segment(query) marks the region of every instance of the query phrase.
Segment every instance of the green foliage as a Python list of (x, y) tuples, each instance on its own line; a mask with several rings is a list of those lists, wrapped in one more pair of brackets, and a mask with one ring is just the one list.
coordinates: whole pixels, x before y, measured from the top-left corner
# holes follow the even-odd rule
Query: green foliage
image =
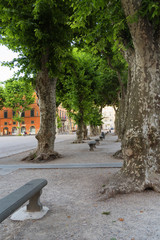
[(0, 110), (4, 107), (5, 97), (4, 93), (4, 89), (1, 85), (0, 88)]
[(127, 23), (128, 20), (131, 24), (136, 21), (141, 17), (147, 19), (152, 25), (153, 29), (158, 29), (160, 21), (160, 0), (143, 0), (136, 3), (135, 1), (135, 5), (138, 4), (139, 6), (137, 11), (133, 15), (125, 16), (122, 5), (120, 0), (111, 0), (113, 1), (105, 0), (98, 1), (92, 0), (93, 1), (86, 0), (80, 1), (82, 0), (76, 0), (73, 5), (74, 7), (74, 14), (72, 15), (72, 19), (71, 26), (74, 28), (78, 28), (82, 36), (86, 38), (87, 43), (94, 40), (97, 46), (101, 48), (105, 46), (107, 42), (110, 42), (114, 48), (118, 50), (126, 48), (131, 47), (133, 48), (132, 39)]
[(31, 84), (32, 83), (27, 83), (22, 77), (18, 80), (12, 79), (8, 80), (5, 84), (4, 92), (5, 100), (5, 107), (10, 108), (15, 112), (15, 116), (12, 118), (16, 121), (19, 122), (19, 123), (23, 121), (23, 118), (21, 116), (22, 112), (23, 112), (30, 109), (29, 105), (34, 103), (35, 99), (34, 92), (34, 90)]
[[(79, 30), (81, 34), (76, 40), (76, 45), (81, 47), (83, 41), (83, 46), (89, 51), (93, 53), (101, 58), (101, 67), (99, 70), (101, 76), (101, 72), (103, 77), (96, 82), (96, 88), (98, 92), (97, 96), (99, 96), (95, 104), (104, 107), (106, 104), (111, 105), (118, 106), (118, 92), (124, 93), (127, 85), (127, 77), (128, 67), (123, 55), (126, 49), (133, 48), (132, 39), (128, 28), (127, 21), (124, 14), (120, 1), (101, 1), (99, 4), (99, 1), (93, 2), (95, 1), (83, 1), (80, 4), (84, 7), (75, 6), (74, 21), (71, 26), (75, 28), (75, 27), (80, 26)], [(82, 11), (84, 11), (83, 14), (86, 14), (84, 18), (78, 19), (81, 15)], [(90, 10), (85, 10), (87, 3)], [(83, 23), (81, 26), (81, 21)]]
[[(111, 76), (113, 71), (110, 72), (110, 76), (108, 73), (104, 74), (105, 70), (102, 66), (102, 60), (100, 57), (92, 55), (93, 54), (83, 51), (79, 51), (73, 48), (72, 57), (70, 56), (68, 64), (64, 68), (64, 75), (58, 80), (57, 87), (57, 97), (59, 102), (61, 101), (64, 107), (68, 110), (70, 117), (72, 117), (78, 125), (82, 122), (86, 124), (90, 124), (94, 126), (100, 126), (102, 123), (101, 114), (98, 109), (103, 105), (107, 105), (109, 97), (111, 103), (111, 90), (108, 96), (107, 90), (110, 88), (109, 85), (112, 84)], [(109, 80), (111, 81), (107, 84), (104, 84)], [(102, 92), (104, 93), (102, 96)]]
[(60, 118), (58, 114), (56, 114), (57, 123), (57, 127), (58, 129), (62, 127), (62, 123)]
[(20, 67), (20, 72), (25, 72), (27, 75), (32, 74), (36, 75), (38, 71), (42, 69), (43, 64), (42, 61), (42, 57), (46, 54), (48, 54), (47, 67), (49, 72), (51, 76), (55, 76), (59, 73), (60, 62), (62, 58), (65, 54), (66, 49), (70, 47), (70, 43), (72, 38), (72, 32), (68, 23), (70, 17), (72, 13), (71, 5), (69, 0), (64, 1), (62, 0), (49, 0), (51, 1), (45, 0), (0, 0), (0, 18), (1, 26), (0, 33), (3, 37), (1, 42), (9, 48), (19, 53), (19, 58), (14, 60), (10, 65), (11, 67), (15, 64)]
[(110, 215), (110, 212), (104, 212), (101, 214), (106, 215)]
[(160, 20), (160, 1), (158, 0), (142, 0), (140, 8), (138, 12), (138, 14), (139, 16), (147, 18), (150, 22), (155, 29), (159, 28)]

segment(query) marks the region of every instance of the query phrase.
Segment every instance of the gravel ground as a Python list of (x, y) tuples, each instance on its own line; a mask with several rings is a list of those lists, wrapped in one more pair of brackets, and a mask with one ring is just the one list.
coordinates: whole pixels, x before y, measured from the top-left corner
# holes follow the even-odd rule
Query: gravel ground
[[(46, 216), (39, 220), (12, 221), (8, 218), (4, 222), (0, 224), (0, 240), (160, 240), (160, 230), (159, 223), (160, 217), (159, 213), (160, 207), (159, 194), (152, 191), (146, 191), (142, 193), (137, 193), (122, 195), (117, 195), (116, 197), (106, 200), (101, 201), (99, 191), (109, 177), (119, 169), (89, 168), (91, 169), (43, 169), (29, 170), (25, 169), (16, 171), (4, 176), (0, 176), (0, 196), (3, 197), (12, 191), (21, 186), (31, 179), (40, 178), (46, 178), (49, 184), (44, 188), (41, 198), (41, 202), (50, 209)], [(81, 149), (78, 144), (74, 144), (74, 149), (72, 144), (63, 144), (63, 155), (65, 152), (65, 147), (67, 147), (65, 157), (60, 159), (61, 163), (68, 161), (69, 155), (72, 155), (72, 163), (75, 155), (75, 160), (80, 162), (93, 160), (95, 163), (97, 155), (97, 162), (112, 160), (111, 152), (116, 149), (115, 137), (110, 135), (103, 143), (109, 151), (105, 154), (101, 144), (102, 151), (96, 149), (93, 153), (89, 151), (85, 153), (86, 149), (85, 144), (81, 144)], [(84, 159), (88, 154), (92, 154), (89, 159)], [(98, 155), (96, 151), (100, 152)], [(119, 161), (117, 158), (115, 161)]]

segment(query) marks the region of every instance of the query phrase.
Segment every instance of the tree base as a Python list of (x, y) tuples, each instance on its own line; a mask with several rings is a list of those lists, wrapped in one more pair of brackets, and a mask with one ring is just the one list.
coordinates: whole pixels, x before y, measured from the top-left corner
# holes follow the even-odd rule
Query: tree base
[(134, 177), (127, 176), (120, 170), (112, 176), (100, 191), (101, 195), (100, 196), (100, 200), (104, 200), (113, 197), (118, 194), (125, 194), (135, 192), (142, 192), (149, 189), (149, 190), (153, 190), (157, 192), (160, 192), (160, 174), (156, 173), (152, 173), (149, 178), (145, 179), (138, 179)]
[(85, 141), (81, 140), (74, 140), (73, 143), (76, 144), (81, 143), (85, 143)]
[(83, 138), (83, 140), (91, 140), (91, 138), (89, 137), (85, 137), (87, 138)]
[(123, 158), (122, 150), (119, 150), (113, 154), (113, 157), (120, 159), (124, 159)]
[(33, 152), (35, 153), (32, 153), (28, 156), (22, 159), (22, 161), (25, 161), (37, 163), (41, 163), (50, 161), (54, 160), (58, 158), (59, 158), (63, 157), (57, 152), (50, 153), (48, 154), (44, 153), (38, 154), (37, 152)]

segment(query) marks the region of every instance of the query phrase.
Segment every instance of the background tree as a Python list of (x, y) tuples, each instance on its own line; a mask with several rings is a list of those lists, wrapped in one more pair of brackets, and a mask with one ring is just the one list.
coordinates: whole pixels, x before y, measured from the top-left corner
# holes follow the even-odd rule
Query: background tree
[(13, 118), (17, 123), (18, 121), (18, 128), (17, 126), (18, 132), (17, 130), (17, 135), (20, 135), (20, 127), (21, 123), (23, 120), (22, 113), (26, 111), (31, 109), (29, 106), (29, 105), (34, 103), (35, 101), (34, 90), (31, 84), (32, 83), (29, 83), (25, 82), (23, 78), (18, 79), (20, 80), (13, 80), (15, 79), (9, 80), (5, 83), (4, 93), (5, 97), (5, 104), (4, 104), (6, 108), (10, 108), (15, 112), (15, 116), (14, 114)]
[[(108, 197), (118, 193), (127, 193), (133, 191), (142, 191), (148, 188), (152, 188), (156, 191), (160, 192), (160, 172), (159, 168), (160, 154), (160, 137), (159, 104), (160, 82), (160, 34), (160, 2), (151, 0), (131, 0), (99, 1), (87, 1), (75, 1), (75, 8), (76, 12), (75, 23), (80, 28), (86, 27), (93, 12), (99, 12), (105, 17), (104, 26), (106, 26), (105, 30), (108, 34), (115, 47), (121, 51), (128, 64), (128, 72), (127, 95), (125, 101), (125, 111), (124, 120), (125, 126), (123, 129), (122, 148), (124, 159), (124, 163), (122, 169), (110, 179), (103, 191)], [(102, 14), (105, 12), (105, 16)]]
[(72, 116), (78, 125), (78, 130), (77, 134), (79, 143), (86, 137), (86, 125), (90, 125), (95, 129), (96, 126), (101, 126), (102, 122), (102, 108), (107, 104), (116, 104), (117, 98), (117, 93), (119, 90), (119, 85), (117, 77), (114, 71), (107, 67), (106, 63), (101, 57), (93, 55), (85, 51), (81, 50), (74, 49), (73, 52), (72, 57), (69, 61), (67, 68), (65, 67), (64, 71), (65, 71), (64, 77), (61, 78), (61, 81), (58, 81), (57, 95), (62, 102), (63, 106), (70, 112), (70, 116)]
[[(123, 33), (120, 33), (127, 38), (131, 37), (128, 31), (121, 26), (122, 24), (117, 23), (117, 19), (118, 19), (123, 15), (123, 11), (119, 11), (119, 2), (115, 3), (115, 2), (110, 5), (110, 10), (112, 7), (112, 11), (108, 12), (108, 7), (105, 6), (105, 2), (103, 1), (96, 3), (93, 1), (89, 2), (84, 0), (83, 3), (79, 3), (81, 6), (81, 8), (78, 7), (78, 2), (75, 6), (76, 11), (75, 12), (76, 17), (72, 23), (72, 27), (77, 27), (81, 35), (76, 37), (76, 45), (80, 47), (83, 46), (95, 54), (101, 56), (106, 64), (105, 68), (109, 68), (113, 70), (117, 74), (117, 78), (119, 82), (119, 90), (117, 106), (116, 111), (116, 131), (120, 139), (122, 139), (124, 133), (125, 123), (125, 111), (126, 95), (127, 77), (127, 73), (128, 69), (126, 61), (124, 58), (122, 48), (122, 43), (121, 46), (118, 40), (120, 36), (117, 37), (117, 31), (119, 31), (119, 28), (123, 29)], [(115, 103), (113, 100), (113, 107)], [(111, 23), (115, 21), (115, 24)], [(113, 95), (117, 98), (115, 94)], [(117, 17), (117, 13), (119, 14)]]
[(94, 96), (92, 86), (93, 78), (95, 77), (96, 73), (95, 69), (97, 64), (96, 61), (98, 59), (93, 59), (91, 54), (86, 53), (82, 51), (79, 51), (75, 48), (72, 53), (72, 60), (70, 57), (68, 65), (67, 64), (64, 68), (65, 73), (61, 79), (58, 83), (57, 90), (57, 95), (60, 99), (63, 105), (69, 112), (69, 116), (73, 118), (78, 126), (77, 135), (77, 142), (82, 142), (85, 137), (86, 133), (86, 126), (89, 121), (91, 115), (92, 109), (94, 106)]
[(19, 53), (19, 58), (14, 60), (12, 63), (20, 67), (20, 72), (21, 72), (30, 77), (34, 77), (36, 87), (36, 91), (39, 99), (40, 114), (41, 118), (40, 129), (36, 137), (38, 141), (37, 153), (32, 156), (36, 156), (36, 160), (43, 160), (52, 159), (58, 156), (58, 154), (54, 152), (55, 130), (56, 105), (55, 96), (56, 82), (59, 74), (60, 66), (63, 56), (65, 56), (65, 51), (69, 48), (72, 37), (72, 32), (68, 24), (72, 11), (70, 0), (62, 1), (64, 0), (32, 0), (28, 1), (24, 0), (21, 1), (17, 0), (0, 0), (0, 15), (2, 42), (5, 45), (9, 48)]
[(4, 89), (1, 85), (0, 88), (0, 111), (4, 106), (5, 98), (4, 93)]
[(111, 69), (110, 67), (104, 58), (102, 57), (100, 61), (100, 64), (98, 70), (98, 77), (94, 83), (95, 93), (95, 103), (98, 108), (101, 115), (102, 117), (102, 109), (107, 105), (113, 106), (115, 109), (118, 105), (118, 96), (120, 91), (120, 87), (117, 75), (115, 70)]

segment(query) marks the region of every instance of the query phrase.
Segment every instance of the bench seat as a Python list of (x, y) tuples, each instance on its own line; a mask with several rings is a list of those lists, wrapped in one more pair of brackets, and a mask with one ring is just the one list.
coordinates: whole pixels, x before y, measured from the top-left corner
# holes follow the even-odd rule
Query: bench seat
[(96, 141), (90, 141), (89, 143), (88, 141), (89, 148), (90, 146), (90, 151), (94, 151), (94, 148), (96, 148)]
[(42, 205), (39, 200), (41, 193), (42, 188), (47, 185), (47, 180), (43, 179), (35, 179), (27, 183), (23, 186), (16, 190), (0, 200), (0, 222), (2, 222), (4, 220), (14, 212), (20, 207), (27, 201), (29, 200), (29, 204), (27, 206), (27, 211), (34, 212), (41, 211), (42, 207)]

